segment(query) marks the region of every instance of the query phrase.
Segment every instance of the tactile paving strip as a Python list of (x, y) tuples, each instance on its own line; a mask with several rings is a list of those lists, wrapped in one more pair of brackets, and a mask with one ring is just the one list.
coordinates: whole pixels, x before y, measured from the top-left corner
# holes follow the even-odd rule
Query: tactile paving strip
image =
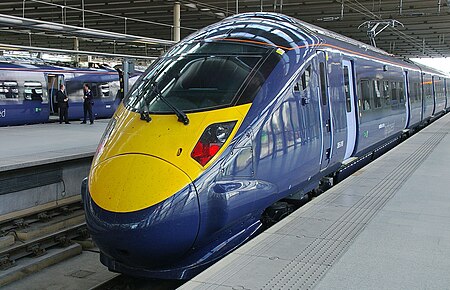
[(447, 134), (441, 132), (433, 134), (413, 153), (396, 167), (367, 192), (367, 194), (354, 205), (347, 210), (329, 227), (317, 238), (302, 251), (285, 267), (273, 276), (262, 289), (309, 289), (313, 288), (326, 272), (346, 250), (356, 236), (363, 230), (365, 226), (373, 217), (400, 188), (411, 174), (412, 174)]

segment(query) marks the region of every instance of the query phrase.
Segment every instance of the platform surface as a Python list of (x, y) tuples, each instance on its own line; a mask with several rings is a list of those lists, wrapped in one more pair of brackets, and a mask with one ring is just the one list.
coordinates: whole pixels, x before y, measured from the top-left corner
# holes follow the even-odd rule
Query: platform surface
[(387, 153), (321, 195), (257, 237), (232, 253), (181, 287), (181, 289), (397, 289), (450, 289), (450, 283), (450, 128), (450, 114), (447, 114)]
[(37, 165), (62, 161), (69, 159), (91, 156), (94, 154), (101, 137), (109, 121), (104, 119), (102, 120), (96, 120), (93, 125), (83, 124), (73, 121), (69, 124), (50, 123), (42, 124), (19, 126), (0, 127), (0, 172), (15, 169)]

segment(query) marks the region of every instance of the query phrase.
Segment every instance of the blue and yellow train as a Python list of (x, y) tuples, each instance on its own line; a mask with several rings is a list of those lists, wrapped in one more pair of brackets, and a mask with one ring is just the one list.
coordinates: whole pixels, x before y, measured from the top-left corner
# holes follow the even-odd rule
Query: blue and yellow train
[(307, 199), (310, 192), (318, 188), (327, 176), (339, 176), (355, 159), (364, 160), (372, 158), (407, 133), (424, 125), (444, 113), (450, 105), (450, 80), (447, 75), (394, 57), (378, 49), (284, 15), (269, 13), (248, 13), (231, 17), (201, 30), (181, 41), (149, 68), (135, 84), (116, 112), (102, 138), (88, 178), (84, 183), (82, 191), (89, 231), (101, 252), (101, 261), (112, 271), (147, 277), (185, 279), (193, 276), (254, 236), (263, 228), (264, 223), (280, 218), (293, 209), (291, 205)]
[(40, 123), (49, 121), (50, 115), (58, 115), (58, 105), (56, 101), (56, 94), (60, 84), (65, 84), (67, 94), (69, 98), (69, 119), (79, 119), (83, 117), (83, 84), (89, 84), (94, 98), (93, 112), (96, 118), (110, 118), (115, 111), (120, 100), (117, 96), (121, 88), (118, 71), (109, 67), (89, 68), (77, 68), (49, 65), (44, 63), (36, 64), (1, 59), (0, 64), (0, 126)]

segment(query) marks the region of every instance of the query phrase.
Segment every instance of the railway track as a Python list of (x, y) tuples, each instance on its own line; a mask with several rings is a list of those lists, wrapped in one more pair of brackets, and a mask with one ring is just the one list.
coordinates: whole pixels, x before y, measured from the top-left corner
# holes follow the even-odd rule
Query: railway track
[(38, 212), (33, 212), (23, 216), (8, 219), (0, 222), (0, 287), (22, 278), (29, 274), (78, 254), (82, 252), (82, 247), (73, 241), (86, 239), (89, 235), (84, 220), (84, 214), (81, 202), (78, 202)]

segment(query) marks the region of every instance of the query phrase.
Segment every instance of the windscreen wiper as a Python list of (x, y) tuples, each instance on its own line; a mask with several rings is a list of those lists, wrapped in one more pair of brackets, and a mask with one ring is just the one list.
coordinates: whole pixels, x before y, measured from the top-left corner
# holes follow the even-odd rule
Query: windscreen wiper
[[(147, 122), (147, 123), (151, 121), (152, 120), (149, 113), (148, 105), (146, 96), (144, 96), (143, 99), (143, 104), (140, 109), (139, 111), (140, 115), (140, 120), (143, 120)], [(146, 83), (142, 89), (143, 92), (147, 91), (146, 90), (152, 83), (150, 80), (147, 84)]]
[(178, 117), (178, 121), (184, 123), (182, 124), (187, 125), (189, 124), (189, 120), (186, 114), (181, 110), (177, 108), (166, 99), (159, 90), (157, 82), (155, 82), (153, 83), (154, 89), (152, 90), (156, 93), (156, 97), (163, 101), (177, 116)]

